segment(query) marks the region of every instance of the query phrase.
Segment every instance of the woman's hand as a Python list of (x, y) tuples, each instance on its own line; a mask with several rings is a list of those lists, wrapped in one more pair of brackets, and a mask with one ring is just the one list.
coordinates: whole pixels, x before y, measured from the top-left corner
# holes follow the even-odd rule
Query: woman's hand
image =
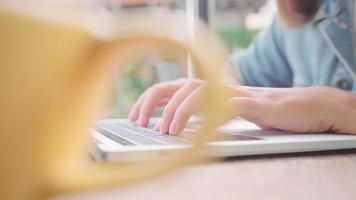
[(322, 132), (351, 133), (356, 134), (356, 97), (350, 93), (337, 89), (329, 87), (319, 86), (321, 87), (291, 88), (264, 88), (242, 87), (237, 87), (237, 90), (242, 90), (247, 95), (239, 97), (234, 97), (227, 102), (226, 107), (232, 110), (235, 108), (236, 114), (247, 120), (255, 123), (263, 128), (272, 129), (277, 129), (301, 133), (314, 132)]
[[(132, 108), (128, 118), (132, 121), (135, 121), (138, 125), (147, 126), (150, 118), (154, 110), (158, 107), (164, 107), (163, 115), (161, 120), (156, 124), (155, 129), (160, 131), (163, 133), (172, 133), (177, 121), (178, 125), (178, 130), (182, 129), (189, 117), (196, 113), (185, 111), (185, 107), (192, 107), (192, 103), (198, 101), (198, 95), (195, 93), (202, 93), (203, 87), (206, 82), (204, 81), (193, 79), (195, 80), (187, 79), (178, 79), (178, 80), (156, 84), (149, 88), (141, 95)], [(184, 114), (185, 118), (181, 117), (181, 115), (175, 113), (180, 113)], [(198, 108), (199, 106), (195, 107)]]
[[(227, 85), (225, 88), (229, 90), (232, 95), (226, 98), (225, 108), (231, 115), (225, 119), (228, 120), (238, 116), (255, 123), (263, 128), (278, 129), (296, 132), (324, 132), (329, 131), (343, 133), (356, 133), (356, 97), (351, 94), (338, 89), (327, 87), (285, 88), (259, 88)], [(192, 80), (182, 79), (173, 82), (163, 83), (154, 86), (147, 90), (139, 99), (133, 107), (129, 118), (134, 121), (143, 126), (147, 125), (149, 119), (154, 109), (158, 106), (165, 106), (163, 114), (162, 120), (156, 124), (155, 129), (164, 133), (177, 134), (182, 130), (190, 117), (203, 109), (206, 87), (206, 82), (198, 80)]]
[(160, 83), (154, 85), (148, 89), (141, 95), (133, 106), (129, 115), (129, 119), (136, 122), (139, 125), (143, 126), (147, 126), (149, 120), (152, 115), (153, 111), (158, 107), (162, 107), (167, 105), (170, 101), (172, 97), (178, 95), (174, 95), (189, 81), (186, 79), (179, 79), (177, 80), (168, 82)]

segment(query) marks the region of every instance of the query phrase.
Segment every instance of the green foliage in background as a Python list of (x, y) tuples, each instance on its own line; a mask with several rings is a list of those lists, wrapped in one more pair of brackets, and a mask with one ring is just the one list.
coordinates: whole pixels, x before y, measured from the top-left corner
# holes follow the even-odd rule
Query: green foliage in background
[(230, 51), (233, 51), (234, 49), (241, 48), (247, 48), (248, 46), (252, 41), (258, 30), (249, 30), (245, 28), (239, 27), (218, 27), (217, 30), (218, 33), (226, 43)]
[(137, 63), (125, 66), (122, 70), (121, 75), (117, 78), (121, 81), (116, 85), (116, 93), (121, 97), (119, 98), (115, 97), (114, 106), (122, 108), (130, 108), (135, 101), (137, 100), (138, 96), (150, 86), (155, 83), (159, 81), (154, 67), (144, 62), (137, 62)]
[[(129, 110), (140, 94), (144, 91), (151, 85), (159, 81), (155, 67), (149, 62), (142, 61), (138, 61), (138, 62), (124, 67), (121, 72), (121, 75), (117, 78), (120, 80), (117, 84), (115, 88), (115, 92), (116, 94), (113, 107), (116, 109), (112, 115), (116, 117), (122, 116), (126, 116)], [(256, 30), (249, 30), (245, 28), (239, 27), (219, 27), (216, 31), (222, 38), (225, 42), (231, 52), (238, 49), (243, 49), (247, 47), (251, 42), (258, 31)]]

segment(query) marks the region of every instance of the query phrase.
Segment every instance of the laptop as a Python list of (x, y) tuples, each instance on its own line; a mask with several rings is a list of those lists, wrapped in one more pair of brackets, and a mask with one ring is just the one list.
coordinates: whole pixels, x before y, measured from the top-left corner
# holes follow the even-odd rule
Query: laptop
[[(320, 133), (309, 133), (303, 134), (277, 130), (263, 130), (253, 123), (240, 119), (235, 119), (219, 127), (216, 131), (219, 139), (210, 141), (206, 144), (207, 148), (203, 151), (202, 156), (211, 158), (274, 154), (306, 152), (347, 149), (351, 149), (356, 148), (356, 135), (346, 134)], [(147, 128), (140, 127), (126, 119), (106, 119), (97, 121), (91, 131), (96, 147), (93, 154), (96, 159), (111, 161), (135, 162), (140, 161), (152, 161), (171, 156), (187, 148), (192, 148), (191, 138), (196, 133), (200, 126), (199, 120), (191, 120), (181, 134), (177, 136), (159, 133), (153, 130), (153, 125), (159, 119), (155, 117)]]

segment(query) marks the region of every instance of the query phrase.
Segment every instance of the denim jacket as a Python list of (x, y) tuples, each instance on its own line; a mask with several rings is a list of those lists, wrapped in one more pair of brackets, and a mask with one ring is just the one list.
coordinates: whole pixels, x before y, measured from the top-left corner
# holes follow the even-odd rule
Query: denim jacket
[(322, 85), (335, 87), (356, 93), (356, 70), (353, 47), (353, 24), (348, 5), (347, 0), (325, 0), (325, 1), (312, 21), (307, 24), (300, 27), (291, 27), (285, 24), (277, 16), (274, 20), (272, 25), (267, 29), (259, 33), (250, 47), (238, 56), (232, 58), (234, 69), (237, 75), (241, 75), (242, 81), (245, 85), (264, 87), (300, 87), (318, 85)]

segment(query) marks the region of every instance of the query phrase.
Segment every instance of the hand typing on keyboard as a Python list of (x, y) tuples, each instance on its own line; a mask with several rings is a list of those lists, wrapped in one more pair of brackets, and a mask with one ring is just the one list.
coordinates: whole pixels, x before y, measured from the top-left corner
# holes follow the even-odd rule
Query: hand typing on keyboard
[[(208, 84), (206, 81), (195, 79), (194, 80), (188, 79), (179, 79), (174, 81), (156, 84), (144, 92), (139, 98), (132, 108), (129, 117), (131, 121), (135, 122), (139, 125), (144, 127), (148, 124), (154, 110), (158, 107), (164, 106), (164, 109), (162, 119), (155, 124), (154, 130), (159, 131), (162, 133), (168, 133), (172, 135), (176, 135), (182, 132), (189, 120), (191, 116), (198, 113), (204, 109), (204, 98), (208, 98), (206, 91)], [(233, 94), (237, 92), (229, 85), (226, 85), (226, 89)]]
[[(225, 85), (226, 90), (230, 91), (231, 96), (226, 97), (225, 109), (220, 112), (231, 114), (225, 118), (228, 120), (239, 116), (264, 128), (273, 129), (277, 129), (294, 132), (326, 132), (349, 133), (356, 134), (356, 106), (356, 96), (351, 93), (335, 88), (318, 86), (302, 88), (263, 88), (229, 85)], [(180, 80), (157, 84), (150, 88), (142, 94), (133, 107), (129, 116), (129, 119), (142, 126), (147, 126), (152, 113), (156, 107), (164, 106), (162, 120), (156, 124), (155, 129), (163, 133), (168, 133), (174, 135), (180, 133), (184, 128), (190, 117), (204, 109), (204, 100), (210, 96), (206, 92), (207, 83), (199, 80), (178, 79)]]

